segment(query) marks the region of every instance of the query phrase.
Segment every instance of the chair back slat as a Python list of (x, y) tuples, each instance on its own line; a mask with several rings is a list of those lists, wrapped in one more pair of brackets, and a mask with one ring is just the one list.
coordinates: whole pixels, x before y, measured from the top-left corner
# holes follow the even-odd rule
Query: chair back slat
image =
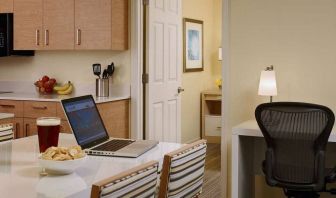
[(196, 197), (201, 193), (203, 181), (206, 152), (207, 145), (205, 140), (201, 140), (196, 142), (189, 145), (185, 146), (178, 150), (168, 154), (164, 156), (164, 161), (161, 176), (159, 194), (159, 198), (173, 197)]
[(157, 182), (158, 168), (158, 161), (152, 161), (124, 172), (112, 177), (93, 184), (91, 194), (91, 198), (107, 198), (130, 197), (136, 197), (143, 198), (154, 197)]
[(13, 126), (12, 124), (1, 124), (0, 127), (0, 142), (8, 141), (14, 139)]

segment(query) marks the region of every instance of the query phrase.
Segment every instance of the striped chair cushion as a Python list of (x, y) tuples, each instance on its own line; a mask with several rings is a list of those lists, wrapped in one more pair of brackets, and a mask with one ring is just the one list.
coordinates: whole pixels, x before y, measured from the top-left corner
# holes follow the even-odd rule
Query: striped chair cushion
[(1, 125), (0, 126), (0, 142), (6, 141), (14, 139), (13, 126), (12, 124), (3, 124)]
[[(155, 161), (148, 163), (125, 172), (106, 180), (99, 184), (99, 182), (92, 187), (99, 187), (99, 196), (93, 196), (91, 193), (91, 197), (97, 197), (106, 198), (104, 197), (117, 198), (132, 197), (147, 198), (154, 197), (157, 181), (158, 162)], [(94, 192), (94, 189), (91, 190)]]
[[(165, 181), (167, 182), (166, 189), (166, 193), (159, 193), (160, 197), (169, 197), (173, 198), (190, 197), (197, 197), (201, 193), (203, 181), (205, 160), (206, 154), (206, 140), (202, 140), (190, 145), (188, 145), (177, 152), (166, 155), (165, 158), (166, 163), (164, 165), (168, 164), (168, 168), (164, 169), (163, 167), (163, 171), (169, 171), (165, 179), (161, 177), (161, 184)], [(166, 176), (162, 173), (162, 177)], [(163, 190), (160, 185), (160, 190)]]

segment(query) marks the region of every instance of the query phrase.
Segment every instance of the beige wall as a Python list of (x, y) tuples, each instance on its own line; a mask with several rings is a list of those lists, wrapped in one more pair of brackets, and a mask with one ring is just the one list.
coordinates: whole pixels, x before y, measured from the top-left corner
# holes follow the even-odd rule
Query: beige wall
[(19, 56), (3, 57), (0, 58), (0, 81), (34, 81), (46, 74), (57, 79), (59, 82), (71, 80), (76, 83), (94, 83), (95, 77), (92, 71), (92, 63), (101, 63), (104, 68), (113, 61), (116, 67), (116, 71), (114, 74), (113, 83), (130, 83), (130, 52), (128, 51), (123, 52), (105, 51), (37, 51), (34, 57), (17, 57)]
[[(231, 95), (230, 101), (231, 107), (231, 125), (233, 126), (245, 120), (254, 118), (254, 109), (261, 102), (266, 102), (269, 98), (257, 96), (257, 91), (260, 71), (271, 64), (275, 66), (278, 85), (278, 96), (273, 99), (277, 101), (300, 101), (317, 103), (329, 106), (336, 112), (336, 93), (334, 89), (336, 82), (336, 12), (336, 1), (332, 0), (317, 1), (313, 0), (280, 0), (232, 0), (231, 5)], [(259, 186), (264, 185), (264, 181), (258, 178), (257, 187), (258, 198), (269, 197), (285, 197), (275, 188), (265, 190)]]
[(205, 90), (210, 89), (216, 89), (214, 82), (216, 78), (220, 78), (221, 74), (221, 70), (220, 61), (218, 61), (218, 51), (221, 41), (221, 0), (183, 0), (182, 6), (183, 8), (183, 17), (200, 20), (204, 22), (204, 72), (197, 72), (183, 73), (182, 78), (182, 85), (185, 90), (182, 95), (182, 142), (189, 142), (194, 140), (200, 138), (200, 93)]

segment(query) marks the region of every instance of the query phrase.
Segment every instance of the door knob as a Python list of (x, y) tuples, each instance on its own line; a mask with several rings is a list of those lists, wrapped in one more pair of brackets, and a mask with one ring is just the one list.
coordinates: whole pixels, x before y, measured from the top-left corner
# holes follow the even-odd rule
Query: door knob
[(178, 94), (179, 94), (184, 91), (186, 90), (182, 89), (184, 88), (178, 87)]

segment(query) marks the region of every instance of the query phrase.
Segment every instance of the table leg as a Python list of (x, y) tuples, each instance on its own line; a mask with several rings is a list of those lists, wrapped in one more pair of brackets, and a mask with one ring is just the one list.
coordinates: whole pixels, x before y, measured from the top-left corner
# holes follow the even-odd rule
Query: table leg
[(253, 137), (244, 137), (237, 135), (233, 135), (232, 138), (232, 198), (254, 198), (255, 191), (254, 188), (255, 187), (254, 182), (254, 141)]

